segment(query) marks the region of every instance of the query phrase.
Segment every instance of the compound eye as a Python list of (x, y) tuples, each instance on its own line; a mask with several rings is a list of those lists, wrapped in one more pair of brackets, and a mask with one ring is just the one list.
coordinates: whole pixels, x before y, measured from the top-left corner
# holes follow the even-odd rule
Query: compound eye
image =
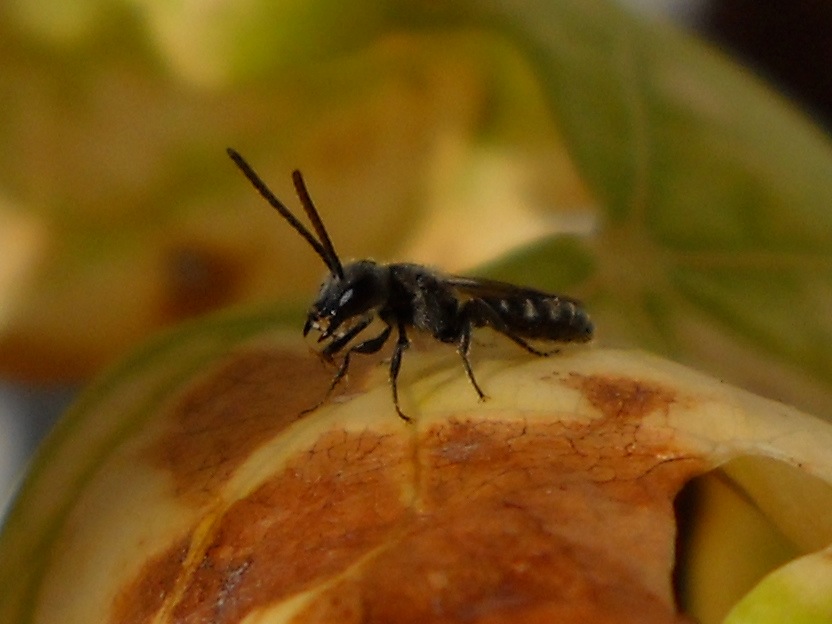
[(354, 297), (354, 288), (348, 288), (340, 297), (338, 304), (340, 308), (344, 306)]
[(327, 299), (325, 308), (332, 316), (334, 321), (343, 321), (354, 316), (366, 313), (381, 303), (385, 293), (381, 287), (375, 273), (363, 267), (358, 267), (365, 269), (351, 271), (348, 275), (348, 279), (341, 282), (335, 282)]

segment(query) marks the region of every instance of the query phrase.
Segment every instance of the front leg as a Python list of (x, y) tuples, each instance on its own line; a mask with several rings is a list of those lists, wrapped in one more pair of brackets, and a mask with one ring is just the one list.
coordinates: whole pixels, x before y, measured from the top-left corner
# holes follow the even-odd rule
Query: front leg
[(347, 373), (350, 361), (350, 357), (353, 352), (365, 354), (370, 354), (378, 352), (388, 339), (391, 333), (392, 327), (388, 325), (379, 335), (375, 337), (362, 342), (349, 349), (345, 354), (338, 371), (334, 377), (326, 394), (325, 399), (330, 394), (340, 381)]
[[(323, 397), (318, 403), (311, 407), (303, 410), (302, 414), (306, 414), (320, 407), (329, 397), (338, 384), (347, 374), (350, 362), (350, 357), (353, 352), (371, 354), (379, 351), (389, 338), (392, 328), (389, 324), (379, 335), (364, 341), (348, 349), (337, 371)], [(322, 353), (327, 360), (331, 360), (332, 355), (341, 350), (345, 344), (368, 325), (372, 319), (366, 319), (357, 325), (327, 346)]]
[(366, 316), (348, 330), (343, 334), (334, 338), (320, 353), (327, 361), (331, 361), (333, 355), (337, 354), (347, 344), (370, 324), (373, 320), (371, 316)]

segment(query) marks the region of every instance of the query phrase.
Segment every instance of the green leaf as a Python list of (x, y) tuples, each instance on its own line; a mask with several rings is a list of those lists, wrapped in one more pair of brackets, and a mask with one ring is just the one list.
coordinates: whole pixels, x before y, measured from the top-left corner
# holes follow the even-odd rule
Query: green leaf
[(491, 265), (481, 266), (480, 273), (494, 279), (509, 281), (516, 281), (522, 278), (522, 283), (553, 291), (566, 290), (589, 278), (596, 269), (594, 259), (581, 241), (575, 237), (553, 236), (523, 247), (510, 253)]
[[(484, 1), (455, 5), (453, 19), (486, 25), (522, 49), (534, 67), (580, 171), (602, 203), (603, 217), (597, 237), (585, 244), (595, 254), (594, 271), (584, 289), (604, 342), (644, 345), (705, 368), (774, 397), (832, 416), (832, 147), (821, 131), (767, 86), (711, 48), (660, 23), (647, 22), (604, 0), (516, 0), (509, 2)], [(439, 21), (450, 18), (438, 11), (429, 16)]]

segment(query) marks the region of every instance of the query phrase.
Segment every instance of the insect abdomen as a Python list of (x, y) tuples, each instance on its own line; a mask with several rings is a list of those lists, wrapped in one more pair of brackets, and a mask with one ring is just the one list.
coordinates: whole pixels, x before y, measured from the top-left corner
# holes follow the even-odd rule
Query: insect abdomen
[(593, 325), (583, 308), (576, 301), (551, 295), (537, 296), (498, 298), (483, 298), (510, 330), (525, 338), (565, 342), (584, 342), (592, 339)]

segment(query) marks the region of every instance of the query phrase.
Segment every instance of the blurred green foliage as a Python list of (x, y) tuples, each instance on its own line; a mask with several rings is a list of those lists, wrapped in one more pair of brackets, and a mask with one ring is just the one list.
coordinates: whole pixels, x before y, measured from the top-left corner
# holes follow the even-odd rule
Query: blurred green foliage
[[(75, 2), (11, 0), (0, 7), (0, 203), (0, 244), (6, 252), (0, 276), (0, 363), (6, 374), (85, 375), (159, 327), (218, 307), (310, 299), (322, 267), (302, 242), (267, 210), (223, 155), (229, 143), (244, 152), (281, 197), (291, 198), (288, 171), (301, 167), (341, 254), (429, 262), (456, 271), (479, 263), (481, 274), (581, 296), (597, 322), (599, 343), (651, 349), (828, 418), (832, 416), (832, 150), (828, 137), (777, 93), (713, 49), (667, 26), (632, 15), (611, 0), (473, 0), (453, 2), (270, 2), (263, 0), (172, 3), (161, 0), (86, 0)], [(203, 347), (223, 350), (237, 338), (208, 323), (203, 329), (218, 342)]]
[[(170, 231), (206, 228), (213, 218), (251, 250), (251, 234), (237, 217), (219, 217), (232, 177), (222, 178), (223, 193), (207, 197), (211, 173), (227, 166), (218, 148), (224, 140), (256, 145), (254, 156), (311, 166), (320, 181), (322, 206), (338, 205), (346, 219), (326, 216), (337, 242), (347, 236), (345, 255), (407, 250), (431, 196), (446, 188), (435, 179), (471, 176), (475, 149), (498, 146), (514, 165), (537, 171), (537, 180), (563, 177), (556, 154), (561, 138), (598, 207), (590, 227), (566, 243), (549, 238), (487, 265), (489, 274), (554, 289), (566, 289), (587, 299), (603, 343), (637, 345), (665, 353), (756, 390), (827, 416), (832, 415), (832, 155), (829, 139), (781, 96), (714, 50), (667, 26), (632, 15), (610, 0), (537, 0), (385, 3), (283, 2), (170, 3), (158, 1), (88, 2), (69, 8), (53, 1), (37, 9), (22, 1), (6, 5), (6, 52), (26, 48), (42, 61), (63, 52), (65, 65), (80, 68), (99, 42), (124, 41), (129, 54), (115, 45), (112, 57), (82, 80), (59, 79), (62, 91), (102, 77), (93, 92), (147, 97), (133, 103), (132, 124), (113, 123), (105, 138), (92, 133), (62, 144), (90, 148), (105, 171), (70, 166), (65, 181), (60, 158), (34, 160), (16, 131), (5, 128), (6, 169), (35, 163), (36, 180), (55, 179), (59, 195), (83, 180), (78, 202), (110, 189), (109, 199), (126, 189)], [(265, 267), (241, 297), (233, 288), (223, 304), (266, 292), (272, 255), (256, 254), (242, 263)], [(121, 161), (101, 146), (126, 141), (152, 143), (136, 161)], [(106, 99), (87, 117), (79, 113), (85, 129), (106, 121)], [(31, 172), (6, 179), (12, 189), (28, 191), (34, 184)], [(357, 221), (381, 227), (360, 241), (347, 225)], [(141, 251), (120, 260), (153, 271)], [(535, 205), (542, 225), (550, 214), (520, 195), (517, 204)], [(315, 272), (314, 266), (296, 277), (294, 292)], [(470, 208), (461, 208), (459, 224), (477, 220)], [(282, 252), (284, 264), (295, 259), (297, 247)], [(359, 216), (352, 210), (369, 200), (372, 208)], [(443, 83), (426, 65), (452, 76)], [(102, 253), (93, 263), (113, 262), (112, 254)], [(171, 205), (179, 206), (178, 221), (170, 223)], [(117, 182), (127, 168), (138, 176)]]

